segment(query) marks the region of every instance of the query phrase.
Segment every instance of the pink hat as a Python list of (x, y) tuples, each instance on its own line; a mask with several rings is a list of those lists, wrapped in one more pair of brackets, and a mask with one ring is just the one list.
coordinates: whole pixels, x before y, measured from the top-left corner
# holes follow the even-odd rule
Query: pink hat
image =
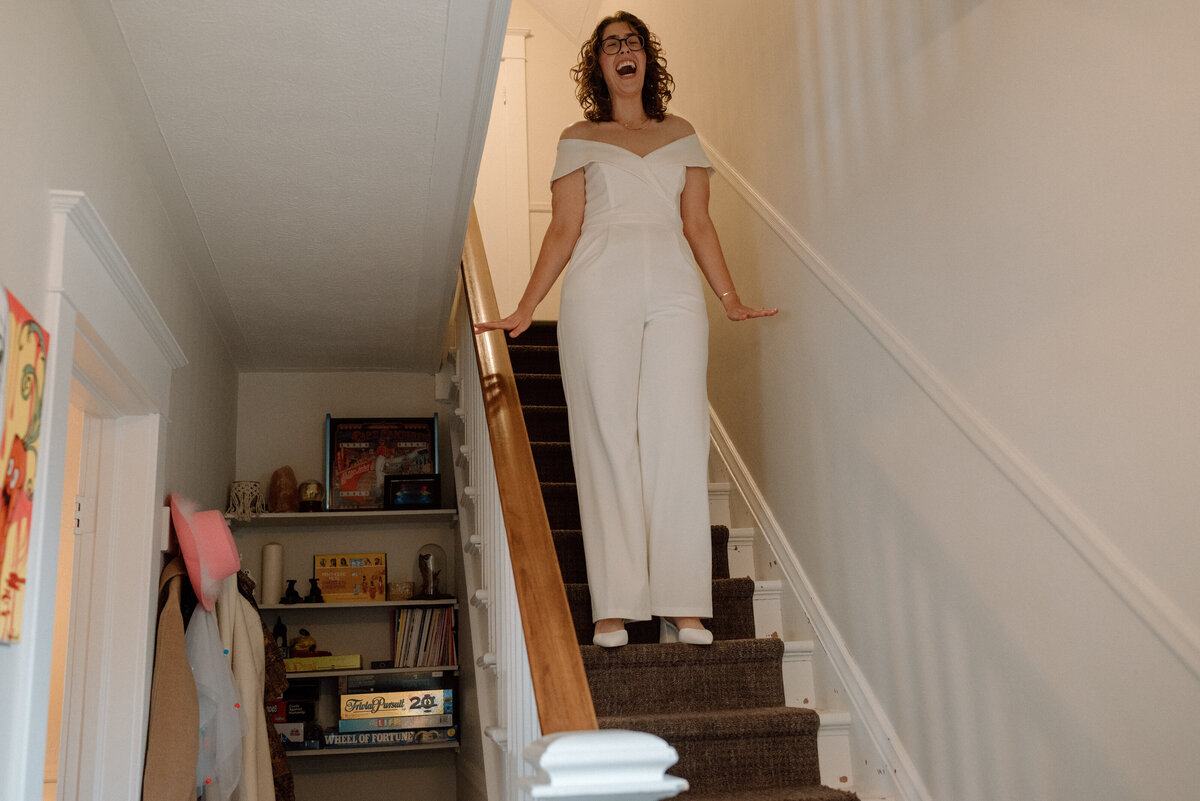
[(192, 585), (201, 604), (205, 609), (213, 610), (221, 581), (237, 572), (240, 566), (240, 559), (230, 530), (221, 512), (215, 510), (197, 511), (196, 504), (173, 493), (170, 497), (171, 516), (180, 551), (184, 559)]

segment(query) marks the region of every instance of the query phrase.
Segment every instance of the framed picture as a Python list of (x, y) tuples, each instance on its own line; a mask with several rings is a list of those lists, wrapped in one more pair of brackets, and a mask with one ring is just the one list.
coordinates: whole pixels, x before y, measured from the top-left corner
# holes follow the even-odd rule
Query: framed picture
[(426, 418), (334, 418), (326, 416), (326, 469), (327, 509), (331, 511), (356, 510), (381, 510), (385, 508), (385, 484), (388, 476), (436, 476), (438, 469), (437, 442), (437, 416)]
[(393, 475), (385, 478), (385, 508), (390, 509), (441, 509), (440, 486), (440, 475), (424, 477)]

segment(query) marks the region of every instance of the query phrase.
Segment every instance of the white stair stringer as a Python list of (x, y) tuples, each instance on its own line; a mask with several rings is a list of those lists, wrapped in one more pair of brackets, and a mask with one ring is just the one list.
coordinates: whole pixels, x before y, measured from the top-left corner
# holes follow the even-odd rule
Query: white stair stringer
[[(822, 784), (839, 789), (854, 791), (850, 739), (852, 719), (850, 713), (816, 710), (820, 718), (820, 727), (818, 733), (818, 762)], [(813, 657), (814, 642), (810, 640), (785, 642), (782, 663), (785, 703), (787, 707), (815, 708)]]
[(789, 707), (813, 708), (815, 695), (814, 690), (814, 677), (812, 660), (814, 643), (810, 640), (785, 642), (782, 663), (785, 705)]
[(782, 583), (778, 580), (770, 581), (756, 581), (753, 599), (753, 607), (755, 623), (755, 636), (759, 638), (781, 637), (783, 629), (782, 618), (781, 595)]
[(828, 787), (850, 791), (854, 790), (850, 741), (852, 717), (849, 712), (823, 712), (819, 710), (820, 724), (817, 737), (818, 746), (818, 761), (821, 783)]
[(731, 514), (729, 501), (730, 497), (730, 484), (726, 482), (710, 482), (708, 486), (709, 512), (711, 525), (722, 525), (730, 528), (731, 522)]
[[(761, 536), (762, 554), (769, 573), (784, 577), (778, 581), (757, 581), (754, 599), (756, 637), (769, 636), (772, 631), (784, 632), (782, 592), (786, 591), (789, 623), (796, 624), (790, 617), (803, 616), (817, 640), (785, 643), (784, 672), (786, 705), (812, 707), (824, 699), (847, 700), (850, 710), (816, 710), (822, 719), (818, 735), (819, 766), (823, 785), (856, 792), (863, 801), (930, 801), (931, 796), (880, 704), (850, 654), (789, 545), (777, 521), (715, 411), (710, 408), (712, 443), (710, 462), (710, 509), (714, 501), (714, 487), (720, 487), (722, 507), (732, 520), (731, 502), (738, 502), (738, 522), (752, 521), (756, 543)], [(815, 675), (822, 675), (822, 687), (816, 687)], [(855, 782), (855, 765), (863, 781)], [(819, 661), (821, 670), (814, 670), (814, 661)], [(759, 620), (760, 613), (771, 617)]]
[(728, 543), (729, 574), (731, 578), (737, 578), (755, 575), (755, 560), (754, 547), (757, 531), (752, 528), (730, 528)]

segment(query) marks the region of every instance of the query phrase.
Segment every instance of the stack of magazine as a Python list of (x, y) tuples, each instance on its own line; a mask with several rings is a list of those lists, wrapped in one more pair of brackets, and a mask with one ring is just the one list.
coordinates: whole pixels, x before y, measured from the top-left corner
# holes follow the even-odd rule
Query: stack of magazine
[(395, 614), (393, 659), (394, 667), (434, 667), (455, 665), (457, 659), (454, 626), (454, 609), (450, 606), (431, 607), (402, 607)]

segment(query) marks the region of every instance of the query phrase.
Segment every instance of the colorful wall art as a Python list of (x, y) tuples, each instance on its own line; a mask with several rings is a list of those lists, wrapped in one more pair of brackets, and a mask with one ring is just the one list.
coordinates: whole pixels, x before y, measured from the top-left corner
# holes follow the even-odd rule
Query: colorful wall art
[(20, 640), (35, 481), (38, 464), (48, 341), (48, 334), (11, 293), (5, 291), (8, 303), (0, 312), (0, 395), (4, 400), (2, 430), (0, 434), (0, 453), (4, 467), (3, 490), (0, 494), (0, 643)]

